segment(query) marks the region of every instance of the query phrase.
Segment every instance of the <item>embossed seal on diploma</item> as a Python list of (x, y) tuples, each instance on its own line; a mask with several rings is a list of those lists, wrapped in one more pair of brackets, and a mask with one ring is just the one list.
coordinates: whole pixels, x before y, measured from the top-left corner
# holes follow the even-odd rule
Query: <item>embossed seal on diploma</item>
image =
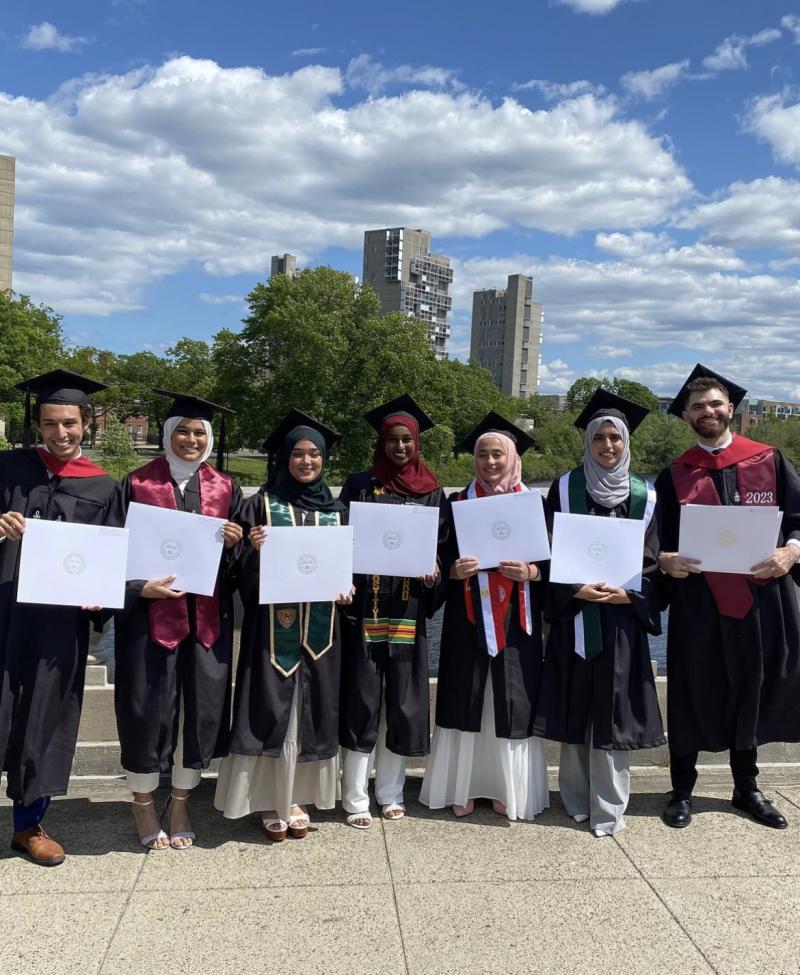
[(382, 543), (385, 548), (391, 551), (397, 550), (402, 545), (402, 535), (397, 530), (388, 530), (382, 534)]
[(738, 537), (736, 532), (732, 530), (721, 530), (717, 536), (717, 540), (720, 546), (728, 548), (735, 545)]
[(179, 542), (173, 539), (165, 539), (160, 546), (160, 551), (163, 558), (171, 561), (177, 559), (180, 554), (181, 554), (182, 548)]
[(297, 567), (300, 573), (305, 575), (309, 575), (315, 572), (318, 566), (318, 559), (312, 554), (305, 554), (300, 556), (297, 562)]
[(501, 541), (510, 537), (511, 533), (511, 528), (509, 524), (501, 519), (493, 523), (491, 527), (491, 532), (494, 538)]
[(71, 575), (78, 575), (84, 572), (86, 568), (86, 560), (84, 556), (77, 552), (71, 552), (66, 555), (62, 563), (65, 571)]
[(597, 542), (592, 542), (587, 549), (587, 553), (592, 560), (599, 562), (604, 561), (607, 556), (607, 548), (603, 543)]

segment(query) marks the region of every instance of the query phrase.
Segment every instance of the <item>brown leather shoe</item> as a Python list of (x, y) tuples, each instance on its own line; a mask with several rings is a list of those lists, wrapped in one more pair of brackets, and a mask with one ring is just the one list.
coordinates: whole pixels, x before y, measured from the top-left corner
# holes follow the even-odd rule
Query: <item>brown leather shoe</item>
[(63, 848), (45, 832), (41, 825), (37, 825), (26, 830), (12, 833), (11, 848), (17, 852), (26, 854), (34, 863), (45, 866), (53, 866), (61, 864), (66, 857)]

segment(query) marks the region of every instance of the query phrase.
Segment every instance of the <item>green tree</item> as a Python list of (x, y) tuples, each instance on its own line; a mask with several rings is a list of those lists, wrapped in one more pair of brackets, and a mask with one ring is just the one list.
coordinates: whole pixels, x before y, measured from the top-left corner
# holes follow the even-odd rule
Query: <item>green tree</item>
[(573, 383), (566, 395), (566, 405), (568, 410), (576, 414), (580, 413), (598, 388), (604, 388), (618, 395), (644, 406), (651, 411), (658, 411), (658, 399), (647, 386), (634, 381), (622, 378), (597, 377), (581, 377)]
[(651, 474), (656, 473), (671, 464), (673, 460), (696, 442), (690, 427), (680, 419), (654, 412), (647, 417), (631, 438), (631, 468), (639, 474)]
[(100, 453), (102, 464), (110, 475), (119, 479), (136, 465), (137, 455), (130, 438), (127, 432), (114, 413), (108, 412), (105, 419), (105, 428), (100, 447)]
[(20, 438), (23, 415), (23, 394), (13, 388), (16, 384), (25, 379), (48, 371), (59, 366), (63, 351), (63, 338), (60, 324), (61, 318), (51, 309), (43, 305), (35, 306), (28, 296), (6, 291), (0, 293), (0, 415), (10, 423), (9, 438), (13, 440)]
[(70, 348), (60, 363), (61, 367), (107, 384), (109, 388), (93, 395), (91, 399), (93, 413), (90, 432), (90, 446), (95, 447), (98, 421), (116, 406), (116, 374), (117, 356), (112, 352), (89, 346)]

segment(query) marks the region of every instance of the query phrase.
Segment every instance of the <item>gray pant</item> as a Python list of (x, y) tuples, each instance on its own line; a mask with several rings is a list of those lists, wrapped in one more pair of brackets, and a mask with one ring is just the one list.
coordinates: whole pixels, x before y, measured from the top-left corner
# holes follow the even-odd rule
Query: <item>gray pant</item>
[(591, 727), (587, 734), (587, 742), (581, 745), (565, 744), (561, 746), (559, 769), (559, 790), (568, 814), (583, 821), (588, 818), (591, 829), (607, 834), (612, 834), (624, 829), (623, 815), (627, 807), (630, 795), (629, 752), (591, 748)]

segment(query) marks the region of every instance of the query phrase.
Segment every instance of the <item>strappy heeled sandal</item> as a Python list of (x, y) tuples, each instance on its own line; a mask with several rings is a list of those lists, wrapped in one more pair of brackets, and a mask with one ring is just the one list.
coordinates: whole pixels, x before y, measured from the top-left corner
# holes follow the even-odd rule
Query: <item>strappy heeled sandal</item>
[(368, 811), (363, 812), (358, 812), (347, 815), (346, 820), (347, 824), (354, 828), (363, 830), (368, 829), (372, 826), (372, 814)]
[(385, 819), (390, 820), (397, 820), (403, 818), (405, 815), (405, 806), (401, 803), (391, 803), (382, 807), (382, 814)]
[[(192, 848), (196, 837), (195, 831), (177, 831), (169, 834), (170, 847), (175, 850), (184, 851)], [(189, 796), (177, 796), (171, 792), (164, 809), (164, 815), (168, 817), (171, 804), (174, 801), (186, 801)], [(174, 841), (182, 839), (189, 840), (189, 843), (177, 845)]]
[(262, 816), (262, 826), (268, 839), (272, 842), (281, 842), (287, 837), (288, 824), (280, 818), (275, 818)]
[[(149, 834), (143, 837), (139, 836), (138, 839), (141, 846), (148, 850), (159, 851), (169, 849), (169, 837), (163, 829), (159, 829), (158, 832)], [(143, 807), (155, 805), (152, 799), (146, 802), (140, 802), (132, 799), (132, 805)], [(160, 846), (152, 845), (159, 840), (166, 840), (167, 844)], [(137, 826), (137, 835), (138, 833), (138, 824)]]

